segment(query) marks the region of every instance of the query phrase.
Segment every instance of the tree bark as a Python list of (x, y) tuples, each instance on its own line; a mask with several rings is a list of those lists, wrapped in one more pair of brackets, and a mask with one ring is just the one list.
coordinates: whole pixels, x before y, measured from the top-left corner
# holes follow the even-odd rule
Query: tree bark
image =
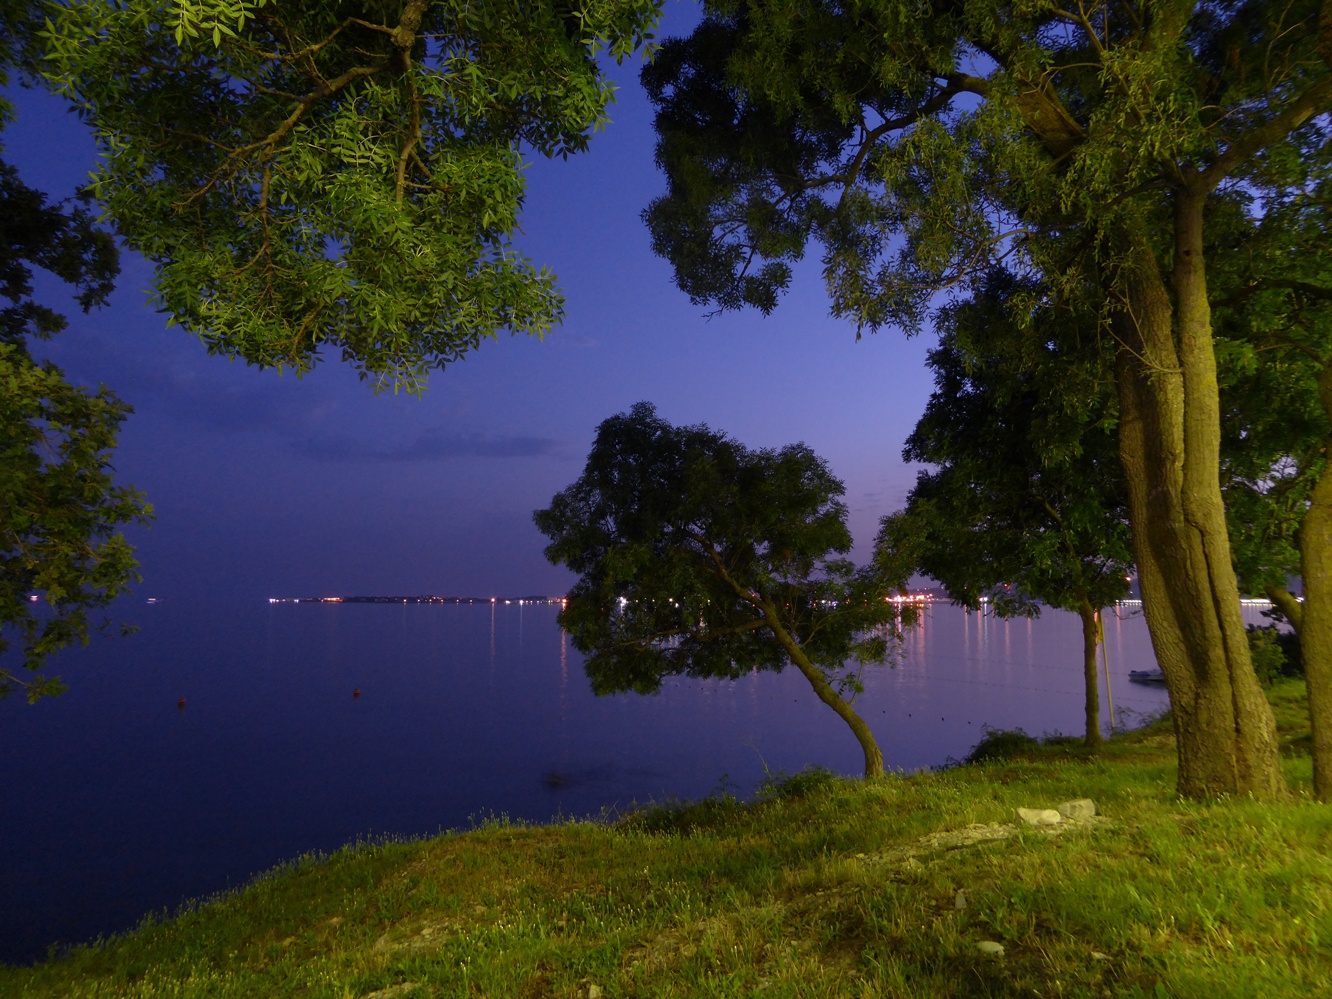
[[(1296, 623), (1307, 685), (1312, 742), (1314, 793), (1319, 801), (1332, 801), (1332, 462), (1325, 462), (1300, 527), (1299, 535), (1304, 601)], [(1319, 383), (1321, 405), (1332, 421), (1332, 364), (1321, 371)], [(1331, 434), (1324, 445), (1325, 458), (1332, 445)]]
[(1102, 744), (1102, 736), (1099, 724), (1099, 694), (1097, 670), (1097, 652), (1099, 644), (1099, 630), (1096, 610), (1085, 597), (1079, 602), (1078, 611), (1082, 626), (1083, 648), (1083, 665), (1085, 692), (1085, 727), (1084, 744), (1093, 750)]
[(1269, 586), (1264, 587), (1264, 593), (1273, 604), (1287, 619), (1296, 633), (1298, 634), (1302, 627), (1303, 607), (1299, 600), (1283, 587)]
[(1174, 305), (1146, 236), (1130, 234), (1126, 262), (1112, 282), (1122, 304), (1113, 322), (1119, 344), (1116, 371), (1121, 408), (1120, 450), (1128, 485), (1135, 554), (1152, 643), (1170, 694), (1179, 755), (1178, 792), (1192, 798), (1246, 793), (1265, 801), (1285, 795), (1272, 713), (1252, 668), (1231, 558), (1219, 481), (1219, 402), (1202, 247), (1203, 196), (1183, 191), (1175, 194), (1174, 266), (1170, 276)]
[(885, 776), (883, 757), (871, 730), (862, 717), (841, 697), (818, 668), (808, 659), (799, 643), (782, 625), (775, 606), (765, 600), (761, 608), (768, 625), (791, 660), (810, 684), (818, 698), (840, 716), (851, 730), (862, 750), (864, 757), (866, 778)]

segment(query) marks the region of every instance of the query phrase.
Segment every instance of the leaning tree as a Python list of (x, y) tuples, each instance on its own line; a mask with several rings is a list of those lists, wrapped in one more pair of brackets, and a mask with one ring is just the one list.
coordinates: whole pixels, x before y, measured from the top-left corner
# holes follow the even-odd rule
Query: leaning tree
[(791, 663), (806, 678), (816, 696), (847, 724), (862, 749), (867, 778), (884, 774), (883, 756), (868, 725), (852, 706), (865, 665), (884, 661), (898, 615), (883, 583), (842, 557), (851, 547), (841, 484), (818, 456), (803, 444), (755, 451), (704, 425), (676, 427), (658, 417), (651, 404), (642, 403), (601, 423), (582, 475), (533, 518), (550, 541), (546, 557), (580, 574), (558, 619), (587, 658), (586, 670), (596, 694), (630, 691), (653, 694), (669, 676), (734, 679), (753, 669), (779, 671)]

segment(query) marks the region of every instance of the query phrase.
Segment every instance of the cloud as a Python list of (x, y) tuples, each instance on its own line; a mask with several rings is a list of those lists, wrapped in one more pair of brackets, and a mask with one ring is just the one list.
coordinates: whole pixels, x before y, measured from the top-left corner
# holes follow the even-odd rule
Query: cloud
[(515, 435), (494, 435), (465, 430), (448, 432), (438, 429), (423, 431), (411, 442), (395, 443), (337, 436), (308, 437), (293, 443), (292, 447), (299, 455), (321, 461), (398, 463), (439, 461), (462, 457), (485, 458), (534, 458), (563, 456), (564, 449), (560, 441), (550, 438)]

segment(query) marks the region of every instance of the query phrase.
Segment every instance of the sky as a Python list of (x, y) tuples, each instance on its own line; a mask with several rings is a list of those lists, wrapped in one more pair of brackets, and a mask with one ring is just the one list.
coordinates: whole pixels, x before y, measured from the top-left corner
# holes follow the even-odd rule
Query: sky
[[(607, 69), (620, 88), (607, 130), (593, 137), (589, 152), (563, 161), (532, 161), (518, 245), (529, 258), (554, 270), (566, 300), (565, 322), (544, 339), (502, 336), (433, 376), (424, 397), (377, 395), (349, 369), (331, 360), (301, 379), (210, 356), (192, 335), (168, 324), (149, 304), (150, 264), (127, 252), (111, 306), (85, 316), (69, 304), (70, 328), (43, 349), (77, 383), (108, 386), (134, 407), (114, 458), (117, 481), (143, 490), (157, 512), (152, 528), (125, 531), (137, 548), (143, 577), (135, 596), (165, 600), (291, 596), (433, 594), (455, 596), (562, 594), (575, 576), (546, 562), (531, 514), (579, 476), (599, 422), (645, 400), (671, 423), (705, 423), (754, 448), (805, 442), (844, 482), (857, 558), (866, 558), (880, 517), (901, 507), (916, 475), (899, 454), (933, 387), (923, 361), (932, 339), (886, 330), (857, 342), (853, 326), (830, 317), (815, 247), (778, 309), (766, 318), (754, 310), (711, 318), (675, 287), (668, 264), (652, 254), (640, 213), (666, 186), (653, 161), (652, 110), (638, 83), (638, 58)], [(25, 181), (60, 198), (72, 191), (96, 165), (96, 149), (88, 132), (60, 101), (43, 92), (14, 90), (19, 115), (0, 139)], [(668, 0), (659, 37), (686, 34), (698, 16), (692, 1)], [(70, 299), (53, 278), (40, 284), (39, 299), (58, 308)]]

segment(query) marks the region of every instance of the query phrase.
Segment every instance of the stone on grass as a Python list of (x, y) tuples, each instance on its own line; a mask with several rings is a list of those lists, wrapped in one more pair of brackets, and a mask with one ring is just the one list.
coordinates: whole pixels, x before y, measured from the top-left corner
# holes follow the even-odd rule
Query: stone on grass
[(996, 941), (978, 941), (977, 948), (982, 954), (998, 957), (1002, 957), (1004, 953), (1004, 946)]
[(1019, 819), (1028, 825), (1035, 826), (1046, 826), (1059, 824), (1062, 820), (1061, 812), (1054, 809), (1037, 809), (1017, 808), (1016, 812)]
[(601, 999), (603, 994), (599, 985), (593, 984), (589, 984), (587, 991), (587, 999)]
[(1058, 805), (1058, 811), (1063, 818), (1070, 821), (1088, 821), (1096, 815), (1096, 807), (1093, 800), (1084, 798), (1064, 802)]
[(419, 983), (408, 981), (364, 995), (361, 999), (397, 999), (418, 988)]
[(956, 893), (954, 905), (956, 909), (962, 909), (966, 907), (966, 896), (965, 891), (960, 890)]

